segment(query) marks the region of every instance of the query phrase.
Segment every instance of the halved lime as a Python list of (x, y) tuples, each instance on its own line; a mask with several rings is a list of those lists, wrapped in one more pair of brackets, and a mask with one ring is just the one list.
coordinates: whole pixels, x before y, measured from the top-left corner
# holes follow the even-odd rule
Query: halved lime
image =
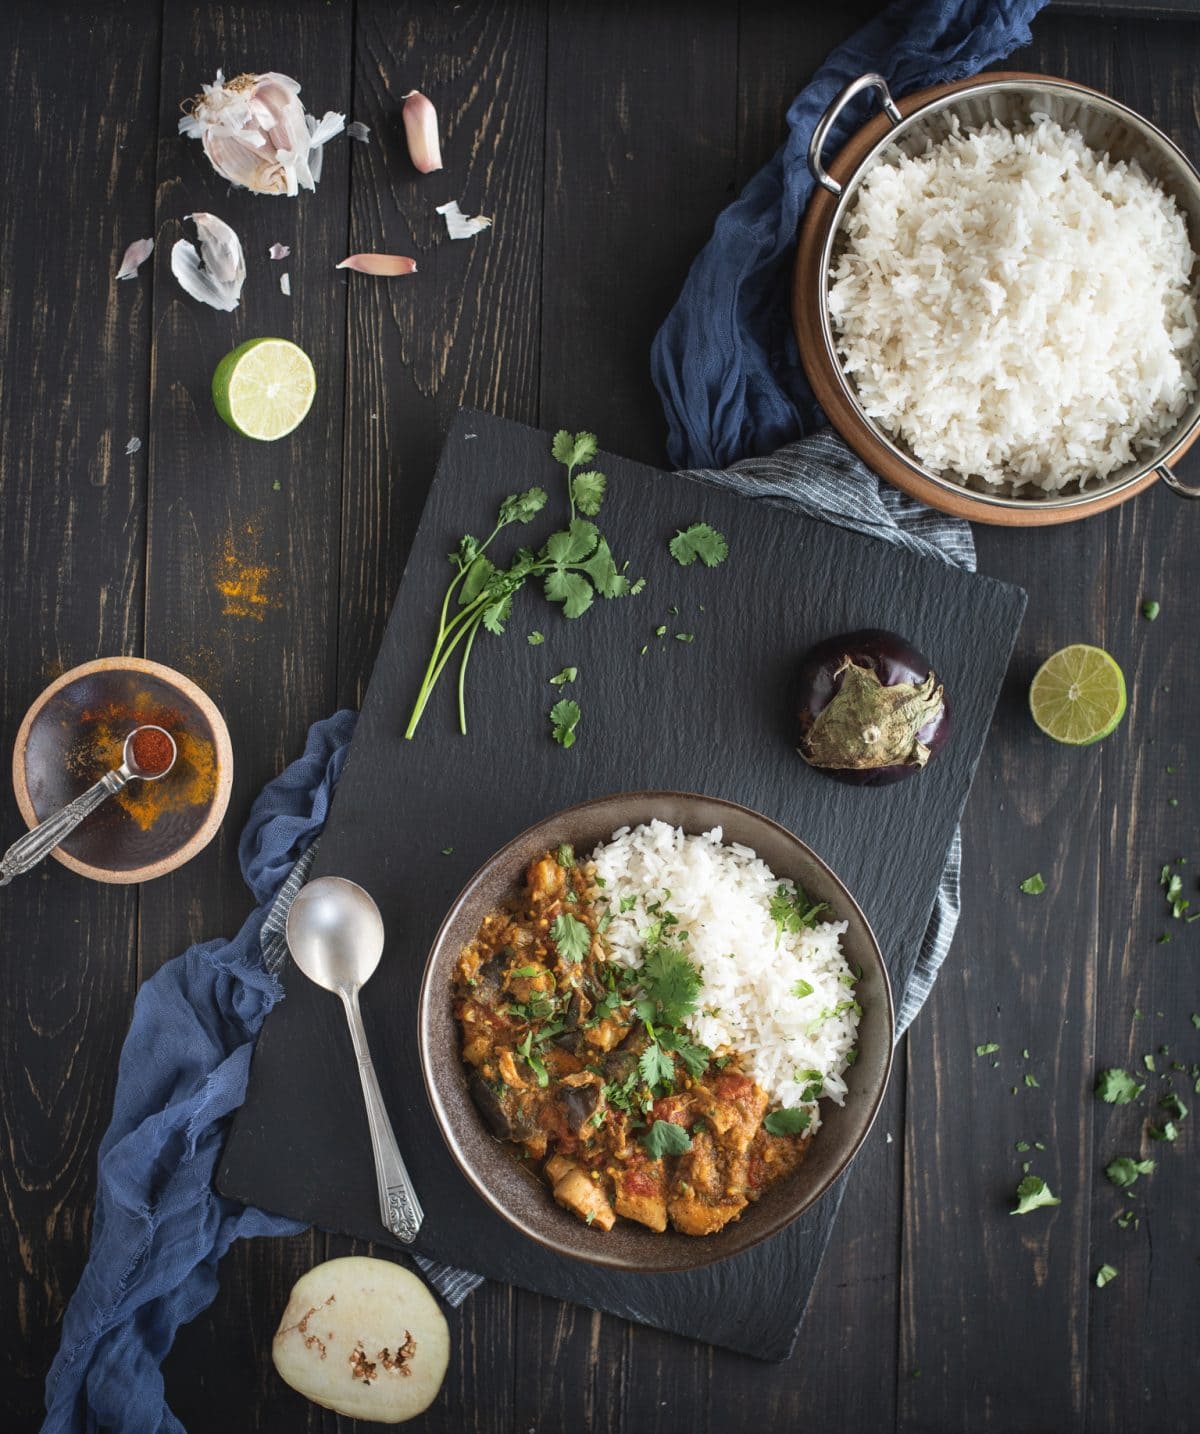
[(1034, 677), (1029, 694), (1030, 709), (1035, 722), (1042, 731), (1059, 743), (1082, 746), (1097, 742), (1114, 731), (1126, 711), (1126, 686), (1123, 672), (1115, 660), (1104, 650), (1087, 644), (1073, 644), (1056, 652), (1043, 664)]
[(278, 439), (294, 430), (308, 413), (315, 394), (316, 380), (312, 363), (306, 353), (294, 343), (283, 339), (266, 337), (247, 341), (226, 355), (217, 366), (212, 379), (212, 395), (218, 413), (227, 424), (243, 436), (265, 441)]

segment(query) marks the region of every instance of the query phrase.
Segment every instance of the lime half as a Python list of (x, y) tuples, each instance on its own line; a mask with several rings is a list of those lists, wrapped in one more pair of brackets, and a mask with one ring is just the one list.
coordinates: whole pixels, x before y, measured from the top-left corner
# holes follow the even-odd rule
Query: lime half
[(307, 354), (295, 344), (283, 339), (266, 337), (247, 341), (225, 356), (218, 365), (212, 378), (212, 393), (217, 412), (230, 427), (243, 436), (265, 441), (278, 439), (294, 430), (308, 413), (315, 394), (316, 382), (314, 368)]
[(1030, 709), (1037, 727), (1060, 743), (1083, 746), (1096, 742), (1111, 734), (1120, 722), (1126, 710), (1126, 684), (1121, 668), (1106, 651), (1091, 645), (1075, 644), (1057, 651), (1043, 664), (1034, 677), (1029, 694)]

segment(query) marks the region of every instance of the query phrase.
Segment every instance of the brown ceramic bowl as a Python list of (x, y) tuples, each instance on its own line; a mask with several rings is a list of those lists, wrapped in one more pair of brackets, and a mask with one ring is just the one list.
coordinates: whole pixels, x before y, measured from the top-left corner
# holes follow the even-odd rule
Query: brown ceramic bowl
[[(166, 726), (176, 738), (179, 753), (175, 768), (157, 783), (133, 783), (117, 798), (110, 798), (84, 821), (52, 855), (72, 871), (100, 882), (126, 884), (148, 880), (178, 868), (204, 847), (216, 833), (227, 809), (232, 779), (232, 752), (227, 726), (211, 699), (190, 679), (168, 667), (138, 657), (104, 658), (76, 667), (59, 677), (33, 703), (19, 727), (13, 754), (13, 783), (22, 817), (30, 828), (72, 800), (102, 775), (101, 753), (127, 733), (120, 720), (105, 715), (113, 710), (140, 714), (140, 721)], [(152, 792), (167, 805), (150, 821), (137, 799)], [(216, 762), (213, 781), (199, 780), (191, 756)]]
[[(877, 942), (859, 906), (831, 870), (801, 840), (763, 815), (724, 800), (676, 792), (637, 792), (598, 798), (553, 815), (517, 836), (482, 866), (454, 902), (436, 937), (426, 965), (419, 1006), (420, 1055), (429, 1098), (442, 1135), (465, 1177), (485, 1201), (521, 1232), (558, 1253), (612, 1268), (651, 1273), (696, 1268), (736, 1255), (786, 1227), (827, 1191), (857, 1153), (872, 1126), (890, 1074), (895, 1020), (889, 980)], [(483, 917), (518, 889), (530, 859), (566, 840), (580, 853), (590, 852), (621, 826), (634, 826), (658, 817), (695, 835), (721, 825), (726, 840), (751, 846), (778, 875), (791, 878), (850, 924), (842, 944), (850, 964), (863, 970), (857, 993), (863, 1008), (858, 1059), (848, 1072), (849, 1095), (843, 1108), (826, 1101), (821, 1129), (803, 1163), (719, 1233), (696, 1239), (670, 1230), (660, 1235), (624, 1219), (609, 1233), (590, 1228), (555, 1204), (549, 1188), (518, 1162), (514, 1150), (491, 1137), (469, 1095), (451, 999), (451, 976), (462, 947), (473, 938)]]

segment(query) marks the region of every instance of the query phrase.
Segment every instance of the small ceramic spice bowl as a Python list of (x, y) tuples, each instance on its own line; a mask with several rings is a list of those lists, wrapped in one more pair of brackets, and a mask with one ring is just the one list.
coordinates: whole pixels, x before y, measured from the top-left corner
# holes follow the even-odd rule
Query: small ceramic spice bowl
[(203, 848), (217, 832), (228, 805), (233, 773), (232, 749), (226, 724), (211, 699), (191, 679), (168, 667), (141, 658), (103, 658), (75, 668), (58, 678), (33, 703), (18, 729), (13, 758), (14, 789), (22, 817), (30, 828), (48, 817), (121, 762), (122, 747), (128, 733), (142, 724), (162, 727), (174, 738), (178, 753), (175, 765), (165, 777), (155, 782), (134, 781), (92, 813), (52, 855), (75, 873), (106, 883), (139, 883), (177, 869)]

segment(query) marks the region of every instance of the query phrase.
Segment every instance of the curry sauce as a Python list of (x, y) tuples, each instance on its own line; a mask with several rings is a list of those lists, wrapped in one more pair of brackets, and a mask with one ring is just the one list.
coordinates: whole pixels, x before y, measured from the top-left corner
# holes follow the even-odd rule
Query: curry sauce
[[(605, 1232), (622, 1216), (662, 1233), (669, 1224), (680, 1233), (703, 1236), (718, 1231), (803, 1158), (808, 1142), (803, 1134), (772, 1135), (764, 1126), (769, 1097), (740, 1067), (736, 1052), (712, 1052), (692, 1042), (680, 1023), (669, 1020), (681, 1006), (655, 997), (650, 956), (643, 968), (630, 969), (608, 958), (603, 934), (607, 918), (591, 867), (577, 864), (569, 846), (539, 856), (528, 866), (524, 887), (505, 907), (489, 913), (457, 962), (453, 990), (472, 1096), (495, 1136), (514, 1144), (550, 1185), (558, 1204)], [(677, 951), (667, 950), (674, 964), (660, 959), (663, 992), (699, 982), (699, 974)]]

